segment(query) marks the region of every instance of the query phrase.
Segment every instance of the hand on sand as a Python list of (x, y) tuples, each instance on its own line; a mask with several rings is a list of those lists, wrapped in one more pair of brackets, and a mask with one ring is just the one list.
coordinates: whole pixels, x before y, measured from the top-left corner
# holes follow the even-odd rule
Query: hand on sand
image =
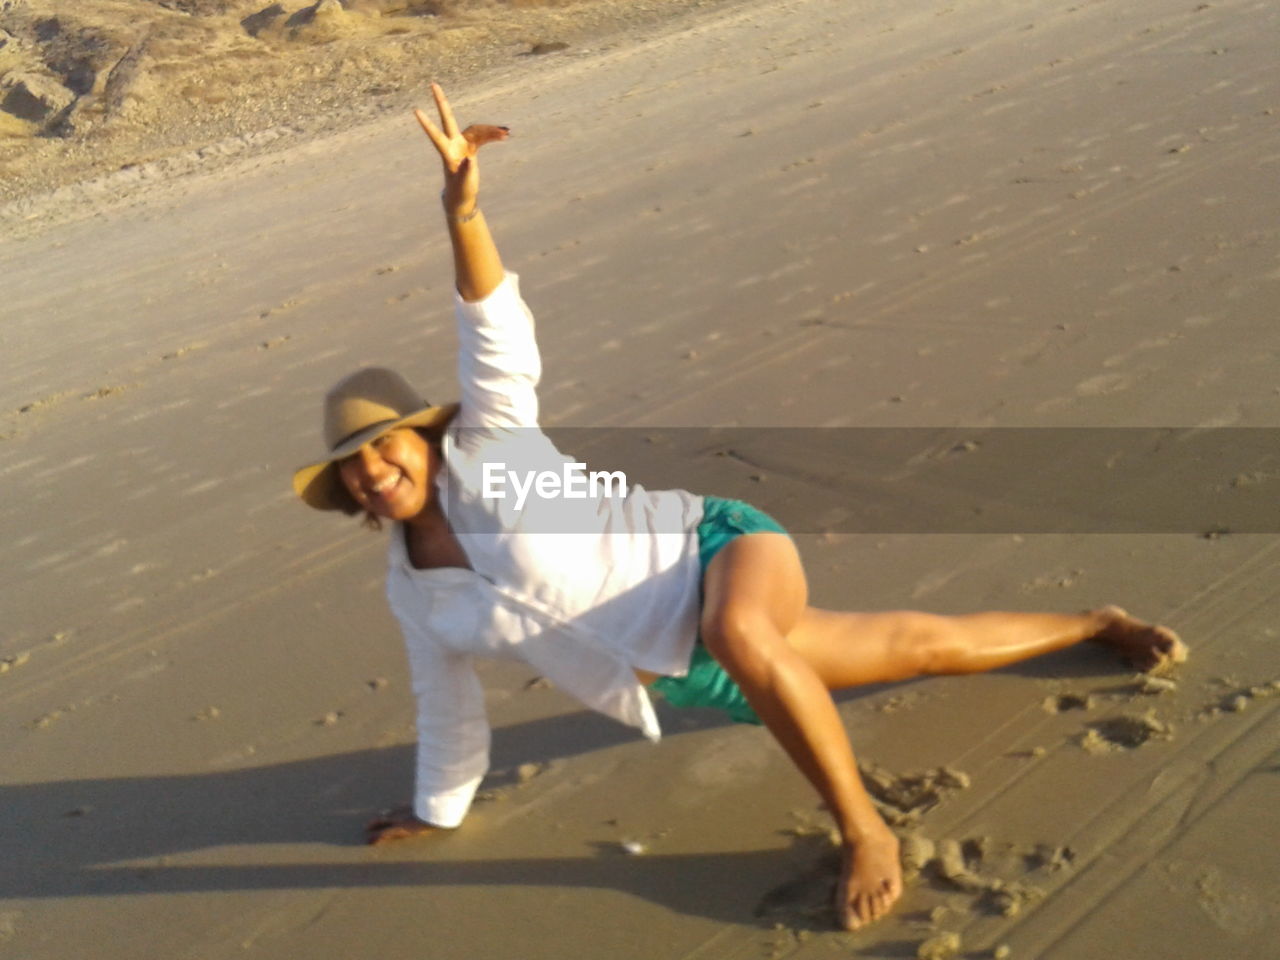
[(841, 878), (836, 890), (835, 910), (839, 922), (845, 930), (856, 930), (886, 915), (902, 893), (902, 877), (898, 839), (885, 827), (883, 833), (863, 838), (853, 845), (846, 844)]
[(508, 127), (477, 124), (460, 131), (444, 92), (438, 84), (432, 84), (431, 89), (435, 99), (440, 119), (439, 128), (421, 109), (415, 110), (415, 116), (439, 154), (443, 163), (445, 180), (444, 202), (447, 212), (456, 215), (467, 215), (474, 209), (479, 186), (476, 156), (480, 148), (486, 144), (506, 139), (509, 135)]
[(436, 827), (418, 819), (414, 816), (411, 806), (402, 806), (384, 812), (366, 824), (366, 842), (371, 845), (378, 845), (389, 842), (414, 838), (437, 831)]

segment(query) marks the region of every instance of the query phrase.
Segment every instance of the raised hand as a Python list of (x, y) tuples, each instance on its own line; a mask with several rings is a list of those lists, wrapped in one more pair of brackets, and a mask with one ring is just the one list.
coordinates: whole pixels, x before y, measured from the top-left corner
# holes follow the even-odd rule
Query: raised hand
[(479, 185), (477, 154), (481, 146), (506, 139), (510, 135), (507, 127), (492, 125), (472, 125), (460, 131), (444, 92), (439, 85), (433, 83), (431, 87), (440, 118), (438, 127), (423, 110), (415, 110), (415, 116), (441, 157), (444, 169), (445, 188), (442, 199), (447, 213), (455, 217), (465, 217), (475, 209)]

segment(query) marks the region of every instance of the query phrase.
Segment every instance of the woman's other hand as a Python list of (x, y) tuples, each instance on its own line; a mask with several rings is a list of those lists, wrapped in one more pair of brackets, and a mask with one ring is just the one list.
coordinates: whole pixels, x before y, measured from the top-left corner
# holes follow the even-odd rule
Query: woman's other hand
[(414, 838), (438, 831), (437, 827), (416, 818), (410, 806), (403, 806), (386, 811), (366, 824), (366, 842), (371, 845), (378, 845), (389, 842)]
[(506, 139), (509, 135), (509, 128), (492, 125), (472, 125), (460, 131), (444, 92), (439, 85), (433, 83), (431, 87), (441, 121), (438, 127), (423, 110), (415, 110), (415, 116), (440, 155), (443, 163), (445, 186), (442, 198), (446, 213), (453, 217), (466, 217), (475, 210), (479, 186), (478, 165), (475, 158), (482, 145)]

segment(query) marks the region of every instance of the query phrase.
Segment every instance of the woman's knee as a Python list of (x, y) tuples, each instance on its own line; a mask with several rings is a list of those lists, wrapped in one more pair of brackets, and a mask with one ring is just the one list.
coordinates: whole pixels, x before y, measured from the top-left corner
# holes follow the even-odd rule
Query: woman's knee
[(768, 663), (772, 646), (783, 641), (767, 612), (747, 605), (728, 603), (704, 611), (700, 625), (702, 641), (713, 657), (732, 674), (757, 672)]

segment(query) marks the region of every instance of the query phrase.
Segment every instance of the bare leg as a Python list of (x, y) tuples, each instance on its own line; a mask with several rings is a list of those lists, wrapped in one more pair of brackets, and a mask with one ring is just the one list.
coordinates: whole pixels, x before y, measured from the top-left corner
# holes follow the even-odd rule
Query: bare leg
[(885, 914), (902, 893), (898, 841), (879, 816), (862, 783), (849, 740), (823, 678), (786, 639), (806, 610), (807, 588), (799, 559), (791, 540), (782, 534), (762, 533), (737, 537), (714, 557), (704, 579), (702, 636), (709, 650), (735, 680), (766, 726), (827, 803), (843, 839), (844, 865), (835, 908), (842, 925), (852, 930)]
[(807, 607), (807, 583), (793, 543), (783, 534), (761, 533), (737, 537), (712, 560), (704, 580), (702, 636), (709, 650), (732, 676), (773, 735), (827, 803), (843, 839), (844, 861), (835, 910), (845, 928), (855, 929), (885, 914), (902, 893), (898, 842), (877, 813), (860, 779), (852, 749), (828, 691), (867, 683), (900, 680), (926, 674), (953, 674), (985, 671), (1088, 640), (1106, 643), (1142, 670), (1185, 659), (1186, 649), (1171, 631), (1140, 622), (1114, 606), (1078, 615), (990, 612), (951, 617), (905, 611), (881, 613), (839, 613)]
[(1116, 606), (1076, 615), (1044, 613), (989, 612), (947, 617), (911, 611), (864, 613), (833, 612), (809, 607), (787, 639), (833, 690), (869, 683), (897, 681), (923, 675), (978, 673), (997, 668), (1089, 640), (1109, 645), (1136, 669), (1152, 670), (1186, 659), (1186, 648), (1172, 631), (1136, 620)]

